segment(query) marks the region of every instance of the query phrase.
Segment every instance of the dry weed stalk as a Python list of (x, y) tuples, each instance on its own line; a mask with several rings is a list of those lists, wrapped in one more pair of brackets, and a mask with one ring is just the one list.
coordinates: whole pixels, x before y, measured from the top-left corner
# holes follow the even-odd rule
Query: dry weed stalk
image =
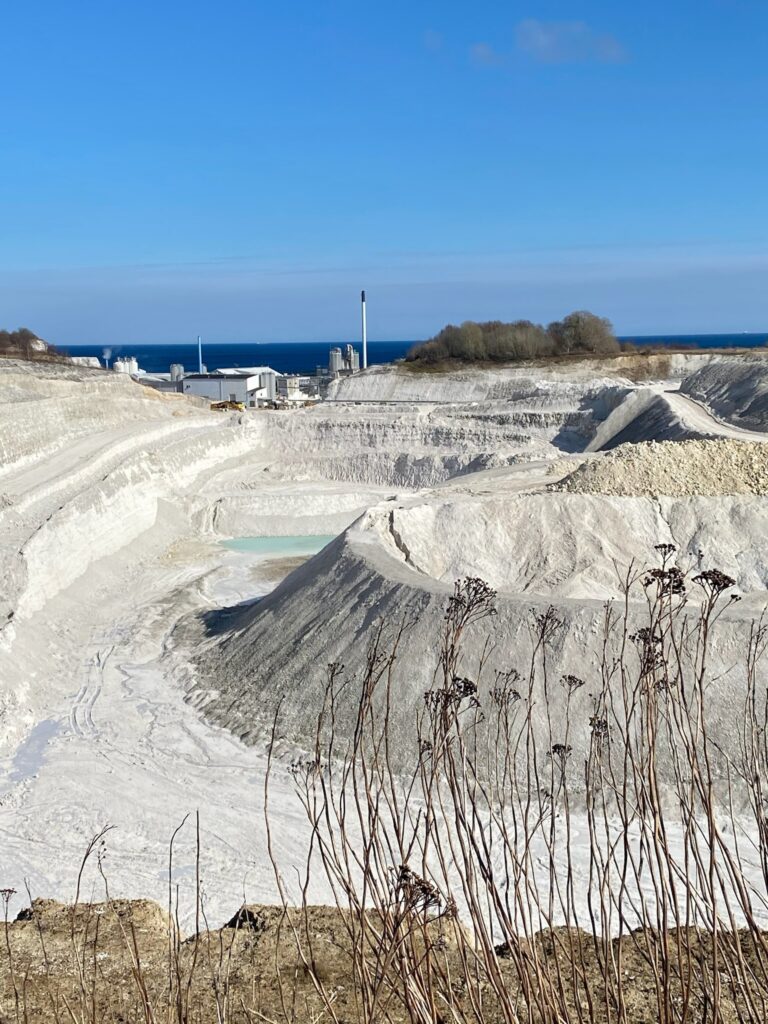
[[(713, 631), (727, 607), (737, 601), (733, 580), (718, 570), (681, 571), (672, 545), (658, 546), (659, 566), (644, 572), (631, 565), (623, 577), (624, 607), (605, 607), (598, 674), (587, 682), (572, 674), (552, 678), (551, 653), (565, 626), (553, 607), (531, 614), (532, 653), (524, 670), (512, 668), (488, 680), (489, 642), (482, 646), (477, 665), (465, 665), (465, 638), (495, 614), (495, 593), (478, 579), (458, 582), (446, 612), (436, 675), (418, 716), (410, 772), (395, 769), (392, 714), (398, 653), (406, 623), (389, 640), (383, 626), (373, 639), (362, 681), (346, 679), (340, 666), (330, 666), (313, 754), (290, 766), (311, 831), (300, 909), (291, 911), (287, 885), (272, 858), (287, 918), (302, 960), (333, 1022), (335, 1001), (314, 972), (307, 897), (315, 870), (330, 887), (344, 923), (346, 949), (352, 960), (359, 1021), (461, 1022), (637, 1024), (638, 1007), (630, 1004), (630, 963), (651, 977), (651, 1018), (667, 1024), (761, 1024), (768, 1019), (768, 944), (759, 923), (768, 910), (768, 793), (768, 707), (759, 669), (768, 641), (768, 626), (761, 621), (751, 628), (745, 654), (744, 722), (739, 750), (725, 750), (711, 729), (708, 694), (714, 682), (711, 661)], [(340, 706), (352, 685), (359, 687), (355, 728), (350, 738), (339, 727)], [(586, 868), (574, 856), (575, 812), (589, 833)], [(747, 872), (751, 856), (761, 865), (763, 886), (754, 885)], [(744, 828), (743, 809), (751, 810), (753, 829)]]
[[(283, 906), (274, 948), (274, 972), (252, 979), (250, 997), (236, 958), (237, 917), (230, 938), (210, 934), (202, 895), (200, 821), (195, 820), (195, 935), (185, 942), (180, 928), (178, 887), (174, 882), (174, 846), (187, 819), (172, 833), (168, 853), (168, 926), (159, 960), (150, 968), (130, 911), (111, 899), (103, 862), (105, 828), (90, 841), (80, 867), (67, 933), (73, 990), (67, 990), (50, 962), (42, 924), (37, 920), (49, 1020), (86, 1024), (114, 1020), (160, 1024), (232, 1024), (236, 1022), (342, 1024), (351, 1017), (365, 1024), (646, 1024), (761, 1024), (768, 1019), (768, 942), (760, 924), (768, 917), (768, 704), (761, 666), (768, 646), (768, 622), (755, 621), (746, 635), (738, 743), (727, 748), (712, 722), (710, 691), (717, 681), (711, 657), (719, 620), (735, 600), (733, 580), (715, 569), (685, 573), (676, 565), (674, 548), (659, 546), (659, 566), (647, 572), (630, 565), (624, 574), (624, 606), (607, 606), (602, 618), (597, 672), (554, 674), (553, 653), (565, 635), (565, 623), (552, 607), (530, 615), (531, 651), (525, 665), (490, 672), (491, 640), (475, 645), (475, 664), (466, 655), (468, 635), (489, 630), (497, 597), (480, 579), (458, 582), (446, 609), (434, 678), (416, 717), (410, 770), (402, 771), (393, 721), (401, 643), (412, 622), (374, 634), (362, 680), (349, 679), (340, 665), (330, 666), (313, 749), (290, 768), (311, 832), (296, 905), (278, 864), (270, 831), (270, 781), (276, 769), (279, 712), (274, 721), (264, 790), (268, 846)], [(330, 887), (338, 914), (337, 953), (350, 972), (345, 994), (322, 965), (309, 900), (315, 872)], [(28, 966), (17, 961), (8, 924), (9, 890), (3, 895), (9, 998), (15, 1024), (28, 1024)], [(107, 924), (116, 924), (128, 966), (129, 988), (111, 988), (100, 961)], [(85, 866), (93, 856), (97, 859), (107, 899), (100, 913), (81, 901)], [(575, 852), (578, 830), (586, 831), (586, 861)], [(345, 726), (350, 697), (357, 711), (351, 731)], [(636, 975), (650, 979), (639, 1005)]]
[[(8, 973), (14, 997), (16, 1024), (29, 1024), (25, 988), (30, 965), (40, 961), (44, 968), (38, 987), (38, 1007), (40, 989), (50, 1012), (42, 1019), (73, 1024), (95, 1024), (108, 1021), (135, 1022), (143, 1024), (197, 1024), (204, 1021), (227, 1024), (232, 1020), (229, 979), (233, 961), (234, 931), (232, 941), (226, 944), (220, 932), (216, 949), (205, 919), (200, 872), (201, 847), (199, 814), (195, 818), (195, 933), (184, 941), (179, 921), (179, 893), (173, 882), (174, 844), (188, 817), (174, 830), (168, 845), (168, 919), (164, 958), (157, 959), (157, 949), (142, 949), (142, 938), (134, 920), (134, 905), (112, 899), (105, 864), (105, 843), (112, 826), (105, 827), (89, 840), (78, 872), (74, 904), (67, 910), (69, 955), (65, 962), (51, 963), (44, 927), (28, 886), (30, 910), (24, 912), (24, 920), (34, 921), (40, 954), (27, 952), (27, 971), (21, 991), (18, 986), (7, 910), (13, 890), (0, 891), (5, 905), (5, 948), (9, 963)], [(94, 857), (103, 886), (105, 899), (102, 906), (81, 900), (86, 867)], [(103, 974), (103, 958), (114, 958), (125, 963), (125, 974), (117, 986)], [(105, 936), (110, 925), (118, 936), (117, 946)], [(67, 992), (67, 974), (74, 980), (73, 992)], [(153, 962), (147, 965), (147, 952)], [(212, 989), (212, 1001), (206, 995)]]

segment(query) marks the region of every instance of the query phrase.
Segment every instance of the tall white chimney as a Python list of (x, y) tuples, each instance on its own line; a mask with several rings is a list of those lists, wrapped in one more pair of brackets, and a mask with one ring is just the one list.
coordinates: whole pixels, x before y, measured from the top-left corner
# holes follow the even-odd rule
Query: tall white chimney
[(363, 369), (366, 369), (368, 365), (367, 354), (367, 331), (366, 308), (366, 297), (364, 289), (361, 293), (362, 321), (362, 339), (363, 361)]

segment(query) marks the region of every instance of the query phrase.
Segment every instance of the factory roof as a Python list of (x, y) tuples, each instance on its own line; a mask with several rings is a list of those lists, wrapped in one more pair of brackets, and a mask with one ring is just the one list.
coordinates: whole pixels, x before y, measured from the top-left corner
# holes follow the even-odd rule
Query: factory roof
[(229, 371), (214, 371), (203, 373), (189, 373), (184, 375), (183, 380), (220, 380), (236, 380), (240, 381), (259, 376), (259, 373), (250, 369), (245, 370)]
[(282, 374), (267, 366), (255, 366), (253, 367), (246, 367), (224, 368), (216, 370), (213, 374), (209, 374), (209, 376), (246, 376), (259, 375), (265, 373), (271, 373), (277, 376), (282, 376)]

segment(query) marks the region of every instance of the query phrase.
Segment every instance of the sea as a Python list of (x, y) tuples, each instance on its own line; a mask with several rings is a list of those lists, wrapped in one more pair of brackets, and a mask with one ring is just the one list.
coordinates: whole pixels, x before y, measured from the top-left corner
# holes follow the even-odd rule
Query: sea
[[(313, 374), (317, 367), (327, 367), (331, 343), (322, 342), (269, 343), (263, 342), (241, 343), (203, 342), (203, 361), (208, 370), (239, 367), (268, 366), (282, 373)], [(189, 373), (198, 370), (198, 352), (196, 342), (161, 344), (83, 345), (58, 346), (71, 356), (95, 356), (103, 362), (108, 359), (110, 363), (117, 357), (135, 357), (141, 369), (151, 373), (167, 373), (171, 364), (180, 363)], [(621, 337), (621, 341), (633, 342), (639, 346), (684, 346), (694, 348), (758, 347), (768, 344), (768, 333), (741, 333), (735, 334), (668, 335)], [(368, 365), (391, 363), (404, 357), (416, 342), (411, 340), (397, 341), (373, 341), (368, 343)], [(355, 348), (361, 353), (360, 343)]]

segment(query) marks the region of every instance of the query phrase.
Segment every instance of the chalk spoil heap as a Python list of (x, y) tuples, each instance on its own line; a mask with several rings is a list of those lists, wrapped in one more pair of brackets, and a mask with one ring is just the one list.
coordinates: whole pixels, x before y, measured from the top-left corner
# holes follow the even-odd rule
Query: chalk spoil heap
[(722, 359), (702, 367), (682, 381), (680, 390), (706, 406), (722, 419), (747, 429), (764, 432), (768, 430), (768, 366), (764, 355), (756, 355), (751, 359), (738, 361)]
[(689, 440), (678, 442), (651, 442), (623, 445), (597, 459), (591, 459), (581, 465), (566, 479), (552, 486), (551, 490), (575, 493), (620, 496), (691, 496), (768, 495), (768, 446), (759, 442), (728, 440)]

